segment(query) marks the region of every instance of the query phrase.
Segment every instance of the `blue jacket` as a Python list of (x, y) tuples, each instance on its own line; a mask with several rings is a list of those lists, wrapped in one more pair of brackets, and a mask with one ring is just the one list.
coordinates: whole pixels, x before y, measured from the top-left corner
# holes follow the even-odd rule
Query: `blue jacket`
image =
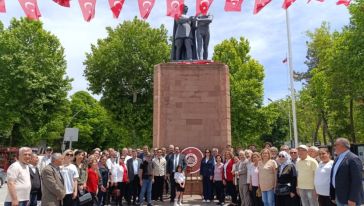
[(357, 206), (364, 202), (364, 195), (362, 183), (362, 172), (363, 168), (361, 160), (354, 153), (350, 152), (344, 157), (336, 173), (335, 180), (335, 188), (333, 187), (332, 180), (334, 168), (337, 161), (337, 158), (335, 161), (331, 171), (330, 182), (330, 196), (333, 201), (336, 197), (341, 204), (347, 204), (349, 200), (356, 202)]
[(214, 174), (214, 167), (215, 163), (213, 158), (211, 157), (206, 163), (206, 158), (204, 158), (201, 160), (200, 169), (200, 175), (205, 176), (203, 177), (213, 176)]

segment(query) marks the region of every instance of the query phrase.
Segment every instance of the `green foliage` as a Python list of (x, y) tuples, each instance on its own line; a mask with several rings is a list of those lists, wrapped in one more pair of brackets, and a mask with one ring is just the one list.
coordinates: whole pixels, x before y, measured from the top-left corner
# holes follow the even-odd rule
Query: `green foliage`
[(163, 25), (159, 28), (151, 28), (147, 22), (135, 18), (133, 21), (125, 21), (114, 29), (107, 27), (108, 35), (105, 39), (99, 39), (96, 45), (92, 45), (92, 49), (91, 53), (87, 54), (85, 75), (90, 84), (90, 90), (94, 93), (102, 95), (101, 103), (112, 113), (118, 125), (123, 128), (124, 135), (120, 141), (134, 145), (151, 144), (152, 131), (153, 85), (152, 87), (154, 65), (168, 61), (170, 53), (170, 49), (167, 40), (167, 32)]
[(226, 40), (215, 46), (214, 51), (213, 60), (225, 63), (229, 66), (230, 73), (231, 117), (231, 122), (233, 142), (234, 145), (246, 146), (250, 143), (255, 143), (259, 142), (259, 138), (263, 131), (267, 130), (266, 120), (262, 110), (261, 109), (263, 97), (263, 87), (264, 71), (263, 66), (249, 56), (250, 47), (248, 41), (241, 36), (240, 40), (233, 38)]
[(1, 29), (0, 36), (0, 117), (0, 136), (3, 136), (2, 141), (7, 144), (14, 145), (37, 145), (40, 139), (59, 141), (61, 131), (63, 131), (65, 114), (68, 112), (66, 96), (70, 88), (70, 79), (65, 77), (66, 69), (66, 62), (64, 58), (64, 51), (57, 37), (44, 30), (41, 22), (24, 19), (17, 20), (13, 19), (10, 24), (9, 28)]

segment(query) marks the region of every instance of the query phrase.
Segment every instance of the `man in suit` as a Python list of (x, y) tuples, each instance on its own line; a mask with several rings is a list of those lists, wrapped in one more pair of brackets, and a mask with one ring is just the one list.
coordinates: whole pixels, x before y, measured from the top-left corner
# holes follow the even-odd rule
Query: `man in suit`
[(51, 157), (51, 163), (45, 167), (42, 171), (41, 175), (42, 179), (42, 200), (41, 205), (44, 206), (60, 206), (62, 203), (62, 201), (65, 196), (66, 190), (65, 192), (64, 182), (63, 178), (60, 172), (60, 166), (62, 165), (63, 161), (63, 156), (59, 153), (53, 153)]
[(157, 200), (159, 200), (163, 202), (163, 189), (166, 171), (166, 166), (167, 164), (165, 158), (162, 157), (162, 150), (160, 149), (158, 149), (155, 155), (157, 156), (153, 159), (154, 184), (153, 182), (152, 193), (152, 199)]
[(170, 202), (174, 202), (176, 195), (176, 184), (174, 178), (174, 174), (178, 165), (181, 165), (184, 172), (185, 170), (187, 165), (185, 160), (185, 156), (184, 155), (180, 153), (180, 150), (178, 146), (174, 147), (174, 154), (169, 157), (167, 164), (167, 178), (169, 175), (170, 181), (170, 185), (171, 193)]
[(39, 160), (37, 155), (33, 153), (30, 161), (29, 168), (31, 182), (30, 201), (29, 206), (37, 206), (37, 201), (40, 200), (41, 200), (41, 178), (38, 167), (37, 166)]
[(130, 186), (130, 190), (129, 190), (131, 194), (130, 195), (133, 199), (133, 206), (136, 202), (136, 197), (137, 199), (139, 192), (140, 194), (140, 188), (139, 169), (142, 162), (143, 161), (139, 158), (137, 158), (137, 151), (134, 149), (132, 149), (132, 158), (130, 158), (127, 162), (128, 177)]
[(331, 199), (336, 202), (337, 206), (350, 206), (361, 205), (364, 196), (362, 182), (362, 170), (363, 168), (362, 163), (358, 156), (354, 154), (350, 151), (350, 143), (347, 139), (343, 138), (338, 138), (335, 143), (335, 152), (337, 155), (333, 167), (331, 171), (330, 194)]

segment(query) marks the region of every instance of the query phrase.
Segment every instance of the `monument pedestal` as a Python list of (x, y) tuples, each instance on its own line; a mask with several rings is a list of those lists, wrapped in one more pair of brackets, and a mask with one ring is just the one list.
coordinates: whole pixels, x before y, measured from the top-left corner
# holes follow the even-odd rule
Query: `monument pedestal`
[(153, 146), (158, 147), (167, 146), (171, 144), (178, 146), (182, 149), (186, 147), (196, 147), (200, 149), (216, 147), (221, 149), (231, 142), (230, 105), (229, 71), (227, 66), (221, 63), (199, 64), (163, 63), (155, 66), (154, 75), (154, 94), (153, 137)]

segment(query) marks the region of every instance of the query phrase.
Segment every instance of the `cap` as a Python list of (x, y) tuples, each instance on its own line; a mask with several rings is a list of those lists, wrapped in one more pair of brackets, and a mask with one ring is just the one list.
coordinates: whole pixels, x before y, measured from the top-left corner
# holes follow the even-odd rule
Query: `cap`
[(297, 148), (299, 149), (303, 149), (307, 151), (308, 151), (308, 147), (305, 145), (301, 145)]

